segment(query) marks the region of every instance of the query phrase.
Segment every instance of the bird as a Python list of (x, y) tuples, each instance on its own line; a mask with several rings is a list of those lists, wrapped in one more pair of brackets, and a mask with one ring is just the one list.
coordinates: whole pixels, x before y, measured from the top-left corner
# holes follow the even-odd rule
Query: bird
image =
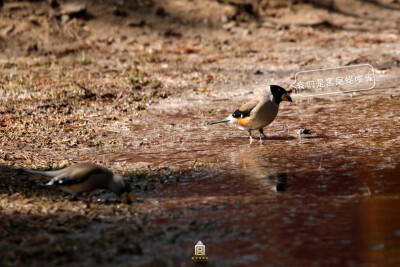
[(235, 110), (232, 114), (225, 118), (225, 119), (209, 123), (208, 125), (212, 125), (222, 123), (230, 123), (238, 125), (242, 130), (247, 130), (251, 141), (252, 140), (251, 131), (254, 130), (258, 130), (260, 133), (260, 139), (266, 137), (262, 129), (267, 126), (273, 122), (276, 117), (278, 113), (280, 102), (285, 101), (292, 102), (292, 98), (290, 96), (291, 91), (288, 91), (282, 87), (277, 85), (270, 85), (266, 91), (263, 95), (261, 100), (254, 100), (247, 103), (243, 105), (239, 108)]
[(26, 170), (27, 172), (46, 176), (53, 178), (48, 182), (42, 185), (45, 186), (56, 186), (64, 191), (76, 196), (81, 193), (89, 192), (96, 189), (106, 189), (119, 195), (126, 192), (127, 188), (122, 176), (114, 174), (113, 172), (102, 166), (91, 163), (79, 163), (62, 169), (51, 171), (44, 171)]

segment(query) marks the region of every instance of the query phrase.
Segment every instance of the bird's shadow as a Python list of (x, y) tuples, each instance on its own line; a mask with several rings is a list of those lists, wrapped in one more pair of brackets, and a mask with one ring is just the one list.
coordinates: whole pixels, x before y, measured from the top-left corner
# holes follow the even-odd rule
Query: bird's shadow
[[(262, 137), (261, 140), (293, 140), (297, 139), (296, 137), (292, 136), (287, 136), (273, 135), (275, 136), (270, 136)], [(252, 138), (256, 140), (258, 139), (259, 141), (260, 137), (258, 136)]]
[[(288, 136), (290, 135), (285, 136), (279, 135), (272, 135), (270, 136), (262, 137), (261, 140), (270, 141), (277, 141), (294, 140), (313, 139), (326, 139), (333, 138), (325, 135), (302, 135), (301, 138), (293, 136)], [(246, 140), (250, 140), (248, 136), (238, 136), (233, 138), (237, 139)], [(260, 140), (260, 136), (256, 136), (252, 135), (252, 140), (255, 141)]]
[[(277, 136), (272, 136), (262, 137), (261, 140), (294, 140), (298, 138), (291, 136), (281, 136), (275, 135)], [(234, 139), (247, 140), (251, 140), (248, 136), (236, 136), (238, 137), (234, 137)], [(252, 136), (252, 140), (254, 141), (260, 140), (260, 137), (258, 136)]]

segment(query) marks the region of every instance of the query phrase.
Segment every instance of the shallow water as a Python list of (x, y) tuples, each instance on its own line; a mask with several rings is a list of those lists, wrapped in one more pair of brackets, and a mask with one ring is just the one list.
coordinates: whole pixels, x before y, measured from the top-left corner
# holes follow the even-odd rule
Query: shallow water
[[(144, 163), (153, 166), (171, 166), (196, 169), (195, 175), (182, 178), (179, 182), (168, 181), (158, 185), (142, 209), (160, 218), (151, 223), (153, 228), (174, 229), (177, 225), (189, 227), (187, 232), (173, 233), (173, 245), (164, 246), (162, 241), (152, 245), (151, 252), (157, 245), (161, 255), (175, 255), (176, 262), (187, 262), (192, 255), (193, 247), (199, 239), (205, 244), (210, 263), (216, 264), (264, 266), (268, 264), (287, 265), (321, 265), (400, 264), (400, 149), (399, 128), (400, 102), (398, 96), (391, 99), (387, 95), (369, 94), (352, 98), (348, 97), (329, 99), (298, 100), (291, 105), (285, 103), (274, 123), (266, 128), (269, 136), (263, 140), (254, 139), (250, 144), (246, 133), (231, 126), (220, 125), (210, 128), (201, 124), (212, 119), (220, 119), (221, 115), (209, 117), (190, 107), (178, 116), (160, 115), (162, 121), (169, 123), (149, 126), (145, 131), (153, 131), (156, 137), (134, 153), (128, 151), (113, 156), (112, 160), (132, 164)], [(228, 101), (220, 101), (209, 107), (216, 113), (224, 115)], [(299, 136), (297, 131), (303, 128), (311, 129), (311, 134)], [(188, 257), (182, 259), (182, 252)]]

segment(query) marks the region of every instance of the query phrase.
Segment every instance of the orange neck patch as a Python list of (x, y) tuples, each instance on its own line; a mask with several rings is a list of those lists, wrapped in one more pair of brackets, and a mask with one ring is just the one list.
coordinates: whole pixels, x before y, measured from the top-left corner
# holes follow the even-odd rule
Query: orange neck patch
[(244, 118), (239, 118), (238, 117), (237, 122), (240, 126), (245, 127), (248, 125), (250, 118), (251, 117), (246, 117)]

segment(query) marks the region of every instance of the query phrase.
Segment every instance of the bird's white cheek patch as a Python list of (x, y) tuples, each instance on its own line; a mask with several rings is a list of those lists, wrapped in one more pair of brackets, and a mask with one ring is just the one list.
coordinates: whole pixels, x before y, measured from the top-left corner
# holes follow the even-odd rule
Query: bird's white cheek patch
[(232, 115), (228, 116), (227, 118), (229, 121), (229, 123), (236, 123), (237, 121), (236, 117), (235, 119)]
[(364, 64), (360, 65), (357, 65), (341, 67), (321, 69), (302, 71), (295, 74), (295, 81), (289, 88), (293, 90), (301, 97), (306, 97), (321, 96), (354, 92), (365, 91), (373, 89), (376, 85), (374, 68), (369, 64)]

